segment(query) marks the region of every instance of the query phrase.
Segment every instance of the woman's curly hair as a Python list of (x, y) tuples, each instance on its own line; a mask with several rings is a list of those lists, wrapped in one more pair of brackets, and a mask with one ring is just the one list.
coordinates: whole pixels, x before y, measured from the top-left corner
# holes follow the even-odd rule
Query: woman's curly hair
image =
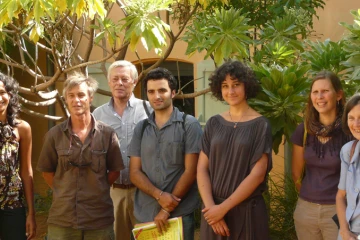
[(20, 107), (18, 93), (18, 89), (19, 85), (17, 81), (11, 77), (4, 74), (0, 72), (0, 81), (3, 82), (5, 90), (9, 95), (9, 101), (7, 109), (7, 121), (9, 125), (13, 127), (19, 124), (19, 122), (17, 121), (19, 113)]
[(224, 101), (221, 90), (221, 84), (225, 79), (228, 74), (230, 77), (244, 83), (245, 89), (246, 99), (252, 98), (256, 96), (260, 89), (259, 83), (252, 69), (243, 63), (239, 61), (228, 61), (215, 70), (209, 78), (209, 85), (212, 93), (215, 98), (221, 101)]

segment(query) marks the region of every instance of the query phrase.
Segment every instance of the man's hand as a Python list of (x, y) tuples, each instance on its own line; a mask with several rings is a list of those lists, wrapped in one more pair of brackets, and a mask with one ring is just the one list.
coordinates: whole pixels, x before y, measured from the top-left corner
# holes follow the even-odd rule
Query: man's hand
[(169, 213), (161, 209), (157, 215), (155, 216), (154, 221), (157, 227), (158, 231), (162, 236), (163, 232), (166, 232), (169, 225), (168, 221), (167, 220), (169, 217)]
[(158, 197), (158, 201), (161, 207), (166, 210), (166, 211), (171, 212), (176, 208), (181, 200), (182, 199), (178, 198), (172, 194), (165, 192), (164, 192)]

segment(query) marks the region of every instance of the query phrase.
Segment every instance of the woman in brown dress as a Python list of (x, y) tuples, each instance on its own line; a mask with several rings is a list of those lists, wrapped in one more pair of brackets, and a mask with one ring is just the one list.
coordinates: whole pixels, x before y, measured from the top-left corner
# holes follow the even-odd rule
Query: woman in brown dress
[[(17, 93), (18, 87), (18, 83), (12, 78), (0, 73), (0, 240), (22, 240), (35, 238), (36, 232), (35, 216), (33, 190), (33, 175), (31, 163), (31, 155), (32, 141), (30, 124), (18, 118), (18, 114), (20, 107)], [(27, 217), (25, 209), (24, 196), (26, 200), (28, 212)]]
[(206, 124), (202, 141), (197, 171), (198, 186), (204, 205), (201, 223), (201, 239), (211, 240), (216, 239), (262, 240), (269, 239), (268, 216), (262, 193), (266, 188), (266, 176), (272, 166), (271, 156), (272, 150), (271, 128), (268, 120), (249, 106), (247, 100), (255, 96), (259, 89), (259, 85), (252, 70), (239, 61), (226, 62), (214, 72), (210, 78), (210, 85), (213, 96), (219, 100), (224, 101), (229, 105), (229, 110), (210, 118)]

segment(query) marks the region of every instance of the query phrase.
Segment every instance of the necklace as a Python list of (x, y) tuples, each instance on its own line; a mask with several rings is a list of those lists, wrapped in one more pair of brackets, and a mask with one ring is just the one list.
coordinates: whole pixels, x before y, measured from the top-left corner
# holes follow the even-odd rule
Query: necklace
[(247, 111), (248, 111), (249, 107), (248, 107), (241, 116), (238, 122), (237, 120), (236, 123), (232, 118), (230, 111), (229, 109), (229, 115), (232, 122), (234, 122), (234, 124), (233, 128), (236, 128), (238, 123), (239, 123)]

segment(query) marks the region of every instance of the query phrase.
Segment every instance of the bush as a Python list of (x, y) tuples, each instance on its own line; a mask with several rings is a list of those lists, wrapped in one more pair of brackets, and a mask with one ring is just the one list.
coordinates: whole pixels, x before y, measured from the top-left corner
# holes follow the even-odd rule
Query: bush
[(295, 187), (295, 185), (291, 177), (282, 174), (273, 173), (269, 174), (268, 183), (269, 187), (268, 191), (264, 193), (264, 197), (267, 204), (270, 218), (269, 221), (270, 232), (270, 236), (272, 240), (292, 240), (297, 239), (295, 229), (293, 218), (293, 214), (295, 209), (298, 197), (298, 193)]
[(35, 207), (36, 212), (48, 212), (51, 206), (52, 200), (52, 190), (49, 188), (45, 196), (41, 196), (40, 194), (36, 194), (34, 195)]

